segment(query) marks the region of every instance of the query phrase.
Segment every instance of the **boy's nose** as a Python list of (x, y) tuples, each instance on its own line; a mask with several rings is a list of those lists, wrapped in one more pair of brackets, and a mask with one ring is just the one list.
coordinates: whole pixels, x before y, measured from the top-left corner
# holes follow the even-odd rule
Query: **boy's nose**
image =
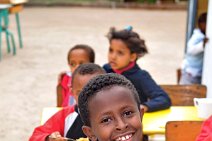
[(118, 131), (124, 130), (128, 128), (128, 123), (126, 122), (121, 118), (119, 119), (117, 119), (117, 121), (116, 130), (120, 130)]

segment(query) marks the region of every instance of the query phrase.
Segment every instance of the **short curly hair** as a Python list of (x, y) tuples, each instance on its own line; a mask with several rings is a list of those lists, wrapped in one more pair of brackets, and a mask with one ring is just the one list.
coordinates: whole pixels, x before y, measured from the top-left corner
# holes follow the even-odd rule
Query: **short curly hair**
[(141, 39), (138, 33), (137, 33), (132, 30), (132, 26), (131, 28), (127, 28), (122, 30), (116, 30), (116, 28), (115, 27), (111, 27), (109, 33), (107, 35), (109, 42), (112, 43), (110, 42), (114, 39), (119, 39), (123, 41), (129, 49), (131, 53), (136, 53), (137, 55), (137, 59), (138, 59), (148, 53), (148, 51), (147, 47), (145, 43), (145, 40)]
[(95, 53), (93, 49), (89, 46), (84, 44), (78, 44), (74, 46), (69, 50), (67, 57), (68, 64), (70, 64), (70, 60), (69, 59), (72, 51), (77, 49), (81, 49), (85, 51), (87, 54), (89, 58), (89, 62), (92, 63), (96, 62), (95, 61)]
[(87, 75), (98, 74), (102, 74), (106, 73), (104, 69), (98, 65), (93, 63), (85, 63), (87, 64), (82, 64), (78, 67), (77, 68), (73, 73), (72, 76), (72, 85), (74, 84), (73, 82), (77, 74), (82, 75)]
[(99, 92), (103, 90), (110, 89), (115, 86), (119, 86), (127, 88), (131, 91), (137, 104), (138, 108), (140, 107), (140, 100), (137, 92), (132, 83), (127, 79), (123, 76), (118, 74), (113, 73), (109, 73), (107, 74), (102, 74), (95, 77), (90, 80), (87, 84), (82, 90), (79, 95), (78, 104), (81, 117), (82, 120), (86, 126), (90, 126), (90, 113), (88, 108), (88, 104), (91, 99)]

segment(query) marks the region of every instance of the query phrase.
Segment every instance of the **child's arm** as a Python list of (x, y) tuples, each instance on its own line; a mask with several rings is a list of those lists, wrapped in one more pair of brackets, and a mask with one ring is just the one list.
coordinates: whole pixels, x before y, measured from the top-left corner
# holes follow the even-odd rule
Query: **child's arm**
[(187, 46), (187, 53), (191, 55), (196, 55), (204, 51), (204, 47), (206, 42), (208, 41), (206, 40), (205, 39), (205, 35), (200, 32), (202, 31), (200, 31), (197, 29), (196, 29), (189, 40)]
[(66, 72), (61, 72), (58, 76), (58, 83), (56, 89), (57, 97), (56, 95), (57, 99), (57, 107), (62, 107), (63, 100), (63, 96), (62, 91), (63, 91), (62, 82), (64, 76)]
[(65, 119), (68, 114), (74, 111), (74, 108), (72, 107), (67, 107), (69, 108), (62, 109), (62, 110), (58, 112), (54, 115), (48, 120), (47, 121), (45, 124), (34, 129), (34, 131), (32, 135), (29, 140), (30, 141), (46, 141), (46, 140), (50, 134), (51, 135), (54, 132), (59, 132), (63, 137), (64, 133)]
[(205, 45), (208, 41), (209, 39), (206, 37), (205, 36), (203, 43), (203, 47), (205, 47)]
[(66, 138), (62, 137), (60, 133), (58, 132), (54, 132), (49, 136), (47, 136), (45, 141), (66, 141)]
[(146, 106), (148, 112), (156, 111), (169, 108), (171, 105), (171, 101), (167, 94), (161, 89), (151, 77), (147, 71), (142, 70), (142, 74), (138, 76), (140, 77), (139, 81), (136, 81), (137, 84), (134, 85), (138, 88), (135, 88), (141, 91), (139, 96), (142, 98), (146, 97), (149, 100), (146, 102), (142, 103), (142, 105)]
[(202, 41), (196, 44), (191, 44), (189, 45), (188, 43), (187, 53), (191, 55), (196, 55), (204, 51), (204, 42)]
[(63, 98), (62, 93), (62, 86), (59, 84), (58, 84), (56, 89), (57, 93), (57, 107), (62, 107)]

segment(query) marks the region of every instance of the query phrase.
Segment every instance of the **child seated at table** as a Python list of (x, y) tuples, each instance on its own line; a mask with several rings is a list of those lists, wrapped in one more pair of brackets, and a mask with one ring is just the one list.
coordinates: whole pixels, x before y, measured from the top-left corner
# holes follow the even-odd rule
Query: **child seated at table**
[(165, 91), (160, 88), (147, 71), (140, 68), (137, 63), (138, 59), (139, 59), (145, 55), (148, 51), (144, 40), (140, 37), (138, 33), (134, 32), (132, 27), (130, 26), (122, 30), (116, 30), (115, 28), (111, 28), (108, 34), (109, 45), (108, 54), (108, 63), (103, 66), (107, 73), (115, 73), (120, 74), (124, 76), (131, 81), (131, 82), (135, 87), (139, 95), (139, 96), (141, 103), (140, 107), (145, 109), (143, 110), (149, 112), (156, 111), (166, 109), (170, 107), (171, 103), (170, 99)]
[(91, 141), (106, 141), (110, 140), (119, 141), (129, 140), (136, 141), (142, 141), (142, 125), (143, 109), (140, 109), (140, 102), (138, 94), (132, 83), (124, 77), (120, 75), (116, 74), (102, 74), (94, 78), (87, 83), (80, 93), (78, 101), (81, 118), (84, 124), (83, 131)]
[(67, 56), (68, 64), (70, 68), (70, 71), (66, 72), (62, 72), (59, 76), (57, 88), (57, 106), (60, 107), (64, 107), (75, 104), (75, 102), (74, 98), (69, 89), (71, 86), (71, 73), (75, 72), (74, 71), (79, 65), (87, 63), (94, 63), (95, 58), (95, 54), (93, 49), (89, 46), (87, 45), (79, 44), (77, 45), (76, 45), (72, 48), (69, 51)]
[[(45, 124), (34, 129), (34, 131), (32, 135), (29, 140), (30, 141), (65, 141), (64, 137), (68, 138), (77, 139), (81, 137), (85, 137), (85, 136), (82, 131), (82, 128), (81, 128), (83, 124), (79, 115), (78, 108), (77, 104), (76, 106), (71, 106), (65, 107), (50, 118)], [(72, 93), (77, 103), (78, 101), (78, 97), (79, 93), (86, 83), (92, 78), (97, 75), (105, 73), (105, 71), (98, 65), (90, 63), (86, 64), (84, 64), (79, 66), (74, 72), (72, 76)]]

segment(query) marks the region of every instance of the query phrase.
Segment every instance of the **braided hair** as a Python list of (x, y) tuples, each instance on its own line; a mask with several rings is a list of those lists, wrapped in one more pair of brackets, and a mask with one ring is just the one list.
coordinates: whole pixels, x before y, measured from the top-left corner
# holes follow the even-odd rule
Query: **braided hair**
[(107, 37), (110, 43), (114, 39), (119, 39), (123, 41), (126, 45), (130, 51), (132, 53), (136, 53), (137, 55), (137, 59), (138, 59), (143, 56), (147, 53), (148, 53), (148, 50), (145, 43), (145, 40), (141, 39), (139, 35), (138, 33), (137, 35), (137, 33), (133, 31), (131, 26), (128, 27), (122, 30), (117, 30), (113, 27), (111, 27), (109, 33), (108, 32)]
[(88, 108), (88, 104), (91, 99), (100, 91), (109, 89), (115, 86), (119, 86), (124, 87), (130, 90), (134, 96), (134, 98), (137, 104), (138, 108), (140, 107), (140, 102), (138, 94), (132, 83), (123, 76), (118, 74), (113, 73), (109, 73), (107, 74), (102, 74), (95, 77), (90, 80), (87, 84), (82, 90), (79, 95), (78, 104), (81, 117), (82, 120), (86, 126), (90, 126), (90, 113)]

